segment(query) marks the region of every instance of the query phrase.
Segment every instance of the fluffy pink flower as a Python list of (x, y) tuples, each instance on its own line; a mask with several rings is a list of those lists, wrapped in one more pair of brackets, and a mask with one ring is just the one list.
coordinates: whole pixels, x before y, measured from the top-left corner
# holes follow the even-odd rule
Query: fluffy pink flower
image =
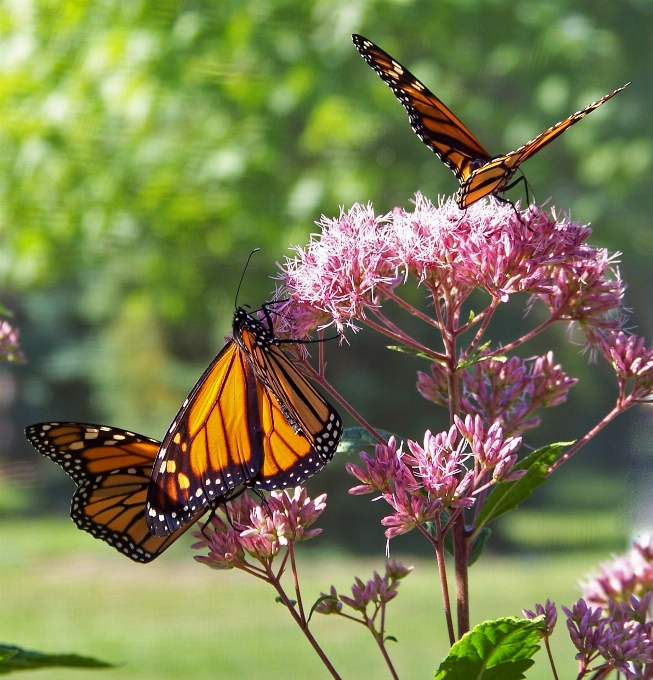
[(494, 423), (486, 433), (482, 420), (478, 415), (474, 417), (467, 415), (464, 421), (457, 416), (454, 417), (457, 428), (469, 442), (475, 459), (483, 472), (492, 471), (494, 480), (505, 478), (517, 461), (517, 449), (521, 446), (522, 437), (509, 437), (504, 440), (503, 431), (499, 423)]
[(326, 493), (314, 499), (309, 498), (305, 490), (298, 488), (273, 491), (265, 503), (258, 503), (246, 494), (228, 503), (225, 510), (229, 518), (229, 525), (216, 514), (210, 523), (211, 531), (206, 535), (209, 525), (202, 525), (204, 530), (193, 534), (199, 541), (191, 546), (196, 549), (209, 548), (208, 556), (196, 556), (196, 560), (216, 569), (247, 568), (246, 553), (260, 562), (269, 563), (285, 547), (299, 540), (307, 540), (319, 534), (321, 529), (309, 529), (326, 507)]
[(377, 306), (376, 292), (380, 283), (393, 287), (398, 283), (385, 241), (383, 226), (387, 218), (375, 216), (371, 205), (355, 204), (348, 212), (341, 211), (339, 218), (331, 219), (323, 216), (318, 224), (322, 235), (313, 237), (306, 249), (296, 247), (296, 258), (287, 258), (282, 273), (283, 282), (296, 306), (287, 308), (284, 314), (290, 327), (301, 326), (303, 333), (307, 331), (307, 319), (302, 317), (302, 308), (314, 311), (316, 321), (323, 312), (330, 316), (337, 329), (341, 334), (345, 326), (354, 326), (352, 318), (365, 318), (365, 308)]
[(349, 493), (355, 495), (362, 495), (376, 491), (387, 492), (395, 480), (410, 473), (401, 459), (400, 453), (397, 449), (397, 443), (395, 437), (391, 436), (386, 444), (376, 444), (375, 449), (375, 456), (370, 456), (364, 452), (360, 452), (360, 457), (364, 465), (363, 469), (352, 463), (346, 463), (346, 471), (364, 484), (349, 489)]
[(0, 320), (0, 361), (5, 361), (17, 363), (23, 363), (25, 358), (19, 344), (19, 330), (15, 328), (6, 320)]
[(619, 380), (623, 385), (633, 379), (637, 379), (636, 385), (633, 391), (633, 397), (641, 399), (649, 396), (653, 391), (653, 348), (646, 348), (644, 339), (633, 335), (629, 335), (622, 331), (613, 331), (599, 340), (600, 350), (613, 367)]
[(532, 207), (522, 213), (520, 221), (511, 207), (492, 200), (478, 202), (461, 212), (451, 199), (435, 206), (418, 192), (412, 212), (399, 207), (387, 215), (376, 216), (371, 206), (355, 205), (335, 219), (323, 217), (318, 224), (322, 233), (314, 236), (306, 249), (296, 248), (296, 257), (287, 259), (280, 273), (285, 288), (280, 296), (291, 298), (284, 312), (287, 331), (305, 334), (318, 325), (325, 326), (329, 317), (340, 333), (347, 326), (355, 326), (354, 319), (366, 320), (366, 309), (375, 309), (382, 299), (384, 290), (393, 289), (411, 273), (436, 296), (440, 287), (453, 299), (464, 299), (473, 288), (482, 288), (493, 298), (506, 302), (513, 293), (526, 292), (540, 299), (560, 318), (603, 329), (619, 327), (614, 313), (621, 305), (623, 286), (606, 251), (589, 246), (585, 243), (591, 232), (588, 228)]
[(614, 555), (611, 560), (601, 563), (599, 572), (587, 575), (582, 585), (584, 598), (591, 604), (606, 607), (611, 602), (627, 602), (632, 594), (640, 598), (653, 589), (653, 557), (649, 548), (649, 542), (641, 540), (636, 542), (634, 548), (623, 555)]

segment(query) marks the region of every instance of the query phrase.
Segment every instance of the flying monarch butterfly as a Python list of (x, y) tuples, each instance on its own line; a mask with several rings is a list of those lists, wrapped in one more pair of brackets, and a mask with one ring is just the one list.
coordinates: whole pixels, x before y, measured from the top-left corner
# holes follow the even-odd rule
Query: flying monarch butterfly
[(150, 534), (145, 518), (145, 500), (154, 462), (161, 443), (144, 436), (109, 426), (64, 422), (52, 422), (32, 425), (26, 428), (25, 434), (35, 448), (61, 466), (78, 486), (71, 503), (71, 517), (79, 528), (106, 542), (135, 561), (144, 563), (152, 561), (182, 535), (204, 512), (199, 512), (183, 527), (165, 538)]
[(205, 371), (183, 404), (164, 439), (157, 457), (147, 495), (146, 518), (150, 531), (157, 536), (172, 534), (207, 507), (215, 507), (217, 502), (239, 485), (268, 490), (297, 485), (320, 470), (334, 455), (342, 434), (342, 423), (338, 414), (297, 369), (279, 347), (282, 341), (274, 337), (269, 310), (263, 305), (266, 323), (258, 320), (241, 307), (236, 309), (233, 325), (233, 339), (228, 342)]
[(521, 164), (574, 124), (627, 87), (630, 83), (619, 88), (558, 123), (514, 151), (493, 158), (461, 121), (424, 85), (403, 66), (371, 41), (356, 33), (352, 37), (355, 46), (366, 61), (389, 87), (407, 111), (413, 131), (453, 172), (461, 184), (454, 198), (461, 209), (468, 207), (485, 196), (502, 193), (513, 187), (516, 182), (508, 184)]

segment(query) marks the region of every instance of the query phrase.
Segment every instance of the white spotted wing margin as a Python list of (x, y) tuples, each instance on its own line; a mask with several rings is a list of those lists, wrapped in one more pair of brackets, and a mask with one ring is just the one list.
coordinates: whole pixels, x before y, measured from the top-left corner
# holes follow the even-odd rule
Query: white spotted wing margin
[(38, 451), (60, 465), (78, 486), (71, 503), (71, 517), (78, 527), (110, 545), (136, 562), (145, 563), (150, 562), (163, 552), (197, 520), (201, 513), (191, 518), (185, 526), (163, 539), (150, 534), (145, 519), (145, 499), (154, 461), (161, 442), (138, 434), (110, 426), (70, 422), (47, 422), (28, 426), (25, 431), (26, 437)]
[(207, 507), (214, 507), (231, 497), (239, 486), (268, 490), (296, 486), (320, 470), (333, 456), (342, 432), (341, 420), (338, 414), (299, 372), (279, 348), (280, 342), (265, 324), (239, 307), (234, 315), (233, 336), (205, 371), (182, 406), (165, 437), (155, 465), (148, 493), (146, 517), (151, 533), (164, 535), (177, 529), (193, 513)]

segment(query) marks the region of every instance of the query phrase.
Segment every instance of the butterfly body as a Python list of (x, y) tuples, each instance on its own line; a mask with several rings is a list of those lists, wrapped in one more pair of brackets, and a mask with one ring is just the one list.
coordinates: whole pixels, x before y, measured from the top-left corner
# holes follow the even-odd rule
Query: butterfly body
[(352, 38), (360, 54), (390, 88), (407, 111), (412, 129), (425, 145), (431, 149), (453, 172), (460, 184), (454, 198), (461, 209), (468, 207), (485, 196), (499, 194), (508, 189), (510, 181), (521, 164), (574, 124), (627, 87), (628, 83), (558, 123), (514, 151), (493, 157), (458, 118), (424, 85), (407, 69), (371, 41), (355, 33)]
[(69, 422), (53, 422), (30, 425), (24, 433), (36, 449), (61, 466), (78, 486), (71, 503), (71, 517), (79, 528), (104, 541), (133, 560), (142, 563), (150, 562), (177, 540), (199, 515), (177, 531), (163, 538), (152, 535), (145, 520), (145, 501), (153, 466), (160, 447), (160, 442), (138, 434), (108, 426)]
[(267, 490), (297, 485), (320, 470), (333, 456), (342, 433), (341, 420), (336, 411), (311, 385), (278, 346), (282, 343), (273, 334), (269, 317), (266, 325), (239, 307), (234, 315), (233, 336), (205, 371), (180, 409), (161, 445), (148, 493), (146, 516), (151, 533), (161, 536), (176, 531), (196, 513), (207, 507), (214, 507), (240, 485)]

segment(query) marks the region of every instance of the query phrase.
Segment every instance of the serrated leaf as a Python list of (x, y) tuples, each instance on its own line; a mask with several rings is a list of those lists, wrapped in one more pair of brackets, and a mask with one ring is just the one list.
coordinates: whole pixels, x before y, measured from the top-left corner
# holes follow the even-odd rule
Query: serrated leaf
[(435, 674), (435, 680), (521, 680), (525, 677), (524, 672), (534, 664), (532, 657), (540, 648), (541, 639), (539, 632), (543, 630), (543, 623), (539, 620), (534, 621), (512, 617), (509, 617), (481, 623), (455, 643)]
[[(365, 428), (359, 427), (347, 428), (343, 431), (343, 435), (339, 443), (337, 453), (348, 453), (357, 452), (362, 448), (366, 446), (373, 446), (379, 443)], [(401, 442), (401, 437), (385, 430), (377, 429), (376, 431), (387, 441), (391, 436), (395, 436), (396, 440)]]
[(529, 471), (521, 478), (511, 482), (502, 482), (496, 485), (490, 493), (478, 515), (477, 519), (476, 534), (484, 526), (498, 517), (515, 508), (525, 500), (530, 497), (535, 489), (546, 481), (546, 476), (549, 468), (561, 455), (563, 448), (570, 446), (575, 442), (560, 442), (545, 446), (531, 453), (512, 469), (517, 470), (525, 470)]
[(46, 654), (22, 649), (12, 645), (0, 645), (0, 654), (2, 658), (0, 662), (0, 674), (7, 674), (14, 671), (32, 670), (45, 668), (60, 667), (97, 668), (107, 668), (114, 667), (113, 665), (90, 657), (84, 657), (73, 654)]
[(435, 355), (435, 353), (432, 355), (408, 346), (400, 345), (390, 345), (385, 347), (390, 350), (408, 354), (416, 357), (425, 359), (431, 362), (443, 364), (445, 363), (445, 360)]

